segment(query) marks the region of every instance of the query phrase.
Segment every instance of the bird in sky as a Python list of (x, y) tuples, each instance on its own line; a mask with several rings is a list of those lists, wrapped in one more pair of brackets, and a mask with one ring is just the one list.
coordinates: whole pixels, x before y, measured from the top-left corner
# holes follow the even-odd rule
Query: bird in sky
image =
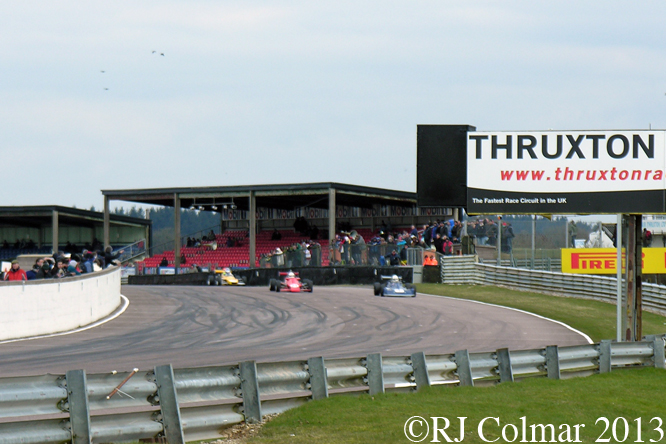
[(166, 55), (164, 53), (160, 53), (161, 57), (162, 56)]
[(157, 52), (154, 50), (151, 52), (154, 54)]
[(110, 89), (108, 88), (104, 88), (105, 91), (108, 91)]
[(105, 71), (103, 70), (99, 71), (102, 73), (105, 73)]

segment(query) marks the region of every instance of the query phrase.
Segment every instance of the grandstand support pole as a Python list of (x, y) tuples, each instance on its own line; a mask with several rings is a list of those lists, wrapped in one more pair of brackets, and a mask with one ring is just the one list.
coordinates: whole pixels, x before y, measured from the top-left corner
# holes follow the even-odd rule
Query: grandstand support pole
[(328, 201), (329, 205), (328, 214), (328, 230), (329, 248), (332, 248), (335, 244), (336, 220), (336, 190), (332, 186), (329, 190), (329, 197)]
[(256, 261), (256, 238), (257, 234), (256, 230), (257, 226), (256, 215), (256, 197), (254, 191), (250, 191), (249, 198), (248, 214), (249, 226), (249, 258), (248, 267), (251, 269), (255, 267)]
[(108, 196), (104, 196), (104, 204), (103, 227), (103, 239), (104, 249), (110, 246), (110, 200)]
[(53, 254), (57, 253), (59, 249), (59, 220), (58, 211), (53, 210), (52, 213), (52, 244)]
[(174, 196), (174, 259), (175, 273), (178, 274), (180, 266), (181, 234), (181, 211), (180, 213), (181, 202), (179, 194), (175, 193)]

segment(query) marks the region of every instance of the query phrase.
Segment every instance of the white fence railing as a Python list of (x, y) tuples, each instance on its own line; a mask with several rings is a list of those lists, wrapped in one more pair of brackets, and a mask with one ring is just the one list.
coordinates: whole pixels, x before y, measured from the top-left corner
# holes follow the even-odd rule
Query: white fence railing
[[(573, 297), (614, 302), (617, 296), (617, 279), (612, 277), (554, 272), (506, 267), (477, 263), (474, 256), (454, 256), (450, 257), (440, 257), (441, 282), (447, 284), (499, 285), (522, 290), (570, 296)], [(642, 297), (644, 310), (666, 315), (666, 286), (642, 283)]]
[(88, 375), (82, 370), (69, 371), (65, 374), (0, 379), (0, 444), (19, 443), (43, 444), (69, 442), (75, 443), (108, 442), (147, 439), (163, 436), (171, 444), (183, 444), (187, 441), (219, 438), (225, 428), (243, 421), (258, 422), (266, 415), (285, 411), (313, 399), (323, 399), (334, 393), (366, 392), (372, 395), (390, 391), (411, 391), (434, 385), (487, 385), (534, 377), (565, 378), (608, 372), (615, 368), (632, 366), (665, 368), (665, 344), (664, 335), (647, 337), (643, 342), (619, 343), (604, 341), (598, 344), (515, 351), (500, 349), (494, 352), (470, 353), (466, 350), (444, 355), (426, 355), (420, 351), (409, 356), (384, 357), (377, 353), (362, 357), (338, 359), (312, 358), (306, 361), (263, 363), (248, 361), (235, 365), (182, 369), (174, 369), (169, 365), (156, 367), (152, 370)]

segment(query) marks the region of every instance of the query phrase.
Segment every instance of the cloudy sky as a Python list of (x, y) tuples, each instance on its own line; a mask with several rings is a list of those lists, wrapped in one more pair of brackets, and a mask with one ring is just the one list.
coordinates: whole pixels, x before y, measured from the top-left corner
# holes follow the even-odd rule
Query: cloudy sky
[(331, 181), (411, 191), (416, 191), (416, 124), (472, 124), (480, 130), (624, 129), (666, 128), (666, 2), (574, 1), (338, 1), (334, 2), (250, 1), (179, 1), (49, 2), (0, 0), (0, 151), (3, 192), (0, 205), (61, 205), (85, 208), (102, 206), (101, 189), (206, 186)]

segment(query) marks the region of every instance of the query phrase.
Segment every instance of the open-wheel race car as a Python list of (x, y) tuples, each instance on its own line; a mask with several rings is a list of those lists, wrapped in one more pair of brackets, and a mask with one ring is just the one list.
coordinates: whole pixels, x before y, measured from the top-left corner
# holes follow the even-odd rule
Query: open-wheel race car
[(402, 282), (402, 278), (396, 275), (390, 276), (381, 276), (382, 281), (374, 283), (374, 295), (377, 296), (412, 297), (416, 297), (416, 290), (412, 284), (405, 284)]
[(270, 291), (280, 292), (282, 290), (290, 292), (313, 292), (313, 282), (308, 279), (300, 279), (297, 273), (290, 271), (288, 272), (279, 272), (279, 279), (271, 279), (269, 285)]
[(215, 270), (216, 278), (219, 285), (241, 285), (239, 286), (245, 285), (245, 282), (241, 279), (236, 278), (232, 272), (230, 268), (226, 267), (220, 270)]

